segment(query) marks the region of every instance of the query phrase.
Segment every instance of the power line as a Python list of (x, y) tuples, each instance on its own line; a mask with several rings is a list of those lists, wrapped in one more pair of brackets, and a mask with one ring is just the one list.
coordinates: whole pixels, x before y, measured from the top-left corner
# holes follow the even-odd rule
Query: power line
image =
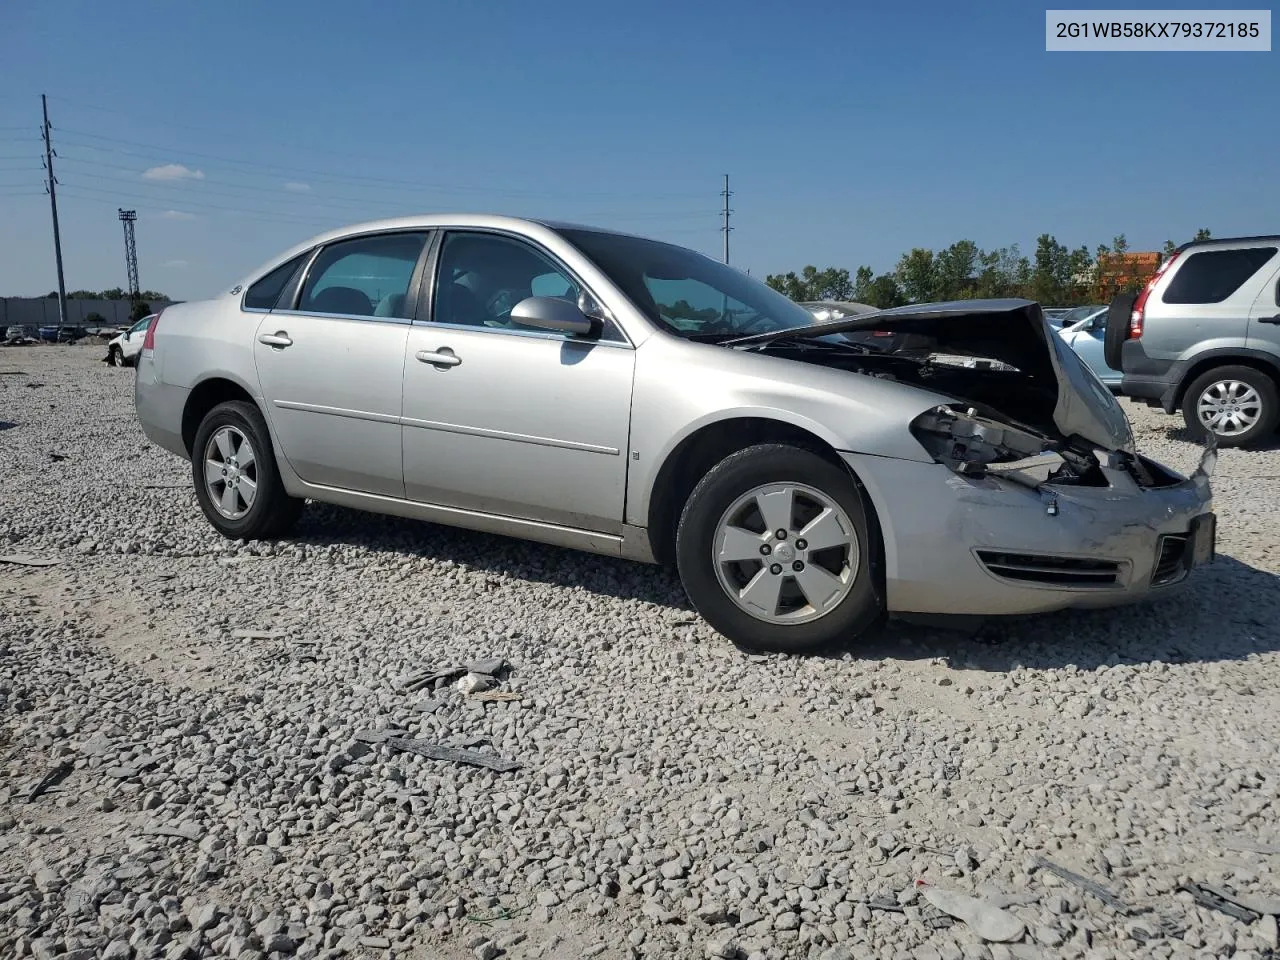
[[(381, 206), (401, 212), (407, 207), (406, 200), (370, 197), (338, 196), (311, 192), (291, 194), (279, 188), (252, 184), (233, 184), (227, 181), (206, 179), (168, 182), (142, 182), (124, 177), (112, 176), (79, 170), (80, 166), (98, 166), (136, 173), (136, 169), (113, 164), (100, 164), (77, 157), (65, 157), (62, 162), (76, 164), (75, 177), (122, 185), (137, 191), (157, 191), (159, 195), (145, 193), (133, 194), (149, 200), (180, 205), (191, 202), (193, 197), (226, 197), (239, 200), (268, 201), (275, 204), (289, 204), (291, 200), (319, 207), (360, 210)], [(621, 221), (677, 221), (704, 220), (710, 217), (710, 212), (674, 211), (647, 211), (640, 213), (621, 211), (595, 211), (577, 214), (588, 218), (611, 219)], [(295, 210), (281, 210), (272, 212), (291, 213)], [(213, 190), (207, 184), (215, 184)]]
[(54, 170), (53, 159), (55, 155), (51, 142), (51, 125), (48, 117), (47, 98), (41, 94), (43, 120), (42, 127), (47, 175), (46, 188), (50, 197), (58, 286), (59, 320), (59, 339), (61, 339), (61, 329), (66, 323), (66, 295), (56, 196), (57, 181)]
[[(133, 114), (118, 109), (55, 96), (50, 96), (53, 100), (64, 103), (71, 107), (110, 114), (129, 120), (135, 129), (172, 128), (199, 133), (208, 137), (212, 131), (208, 125), (194, 125), (166, 119), (142, 119)], [(342, 159), (378, 163), (386, 162), (386, 154), (358, 153), (308, 145), (297, 149), (308, 156), (329, 156)], [(493, 173), (511, 172), (509, 168), (468, 161), (467, 166), (468, 171), (483, 171)], [(633, 182), (637, 180), (650, 180), (659, 181), (665, 179), (655, 171), (646, 175), (643, 171), (640, 175), (629, 174), (628, 179)], [(701, 195), (692, 190), (679, 195), (686, 199), (694, 199)], [(230, 131), (221, 139), (239, 139), (239, 131)], [(160, 147), (169, 152), (173, 152), (172, 148)], [(72, 132), (64, 128), (63, 133)]]
[[(107, 152), (113, 152), (161, 162), (189, 159), (201, 161), (214, 161), (264, 171), (264, 175), (292, 178), (303, 176), (314, 179), (350, 183), (360, 182), (400, 187), (408, 186), (451, 193), (474, 193), (515, 198), (548, 198), (558, 194), (573, 197), (617, 197), (616, 192), (550, 191), (533, 191), (485, 186), (462, 186), (455, 183), (436, 183), (396, 178), (337, 172), (330, 170), (250, 161), (232, 157), (105, 136), (67, 128), (61, 132), (72, 136), (64, 143)], [(696, 194), (667, 193), (648, 195), (652, 198), (692, 199)], [(109, 149), (93, 143), (81, 143), (80, 136), (118, 146)], [(149, 152), (141, 153), (123, 147), (139, 148)]]

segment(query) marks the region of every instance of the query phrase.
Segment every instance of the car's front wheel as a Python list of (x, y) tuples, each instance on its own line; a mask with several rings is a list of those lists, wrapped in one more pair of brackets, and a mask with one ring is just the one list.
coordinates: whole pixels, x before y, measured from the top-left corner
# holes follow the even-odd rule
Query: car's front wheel
[(882, 610), (873, 563), (879, 550), (856, 486), (848, 472), (811, 451), (788, 445), (766, 443), (734, 453), (712, 468), (691, 493), (680, 518), (676, 540), (677, 569), (692, 604), (711, 625), (742, 649), (796, 653), (814, 651), (855, 637), (879, 620)]
[(1183, 398), (1182, 411), (1188, 430), (1199, 439), (1212, 432), (1221, 447), (1243, 447), (1275, 431), (1280, 415), (1276, 383), (1269, 375), (1251, 367), (1232, 365), (1211, 369), (1200, 376), (1188, 386)]
[(108, 365), (120, 367), (124, 365), (124, 360), (122, 351), (119, 346), (114, 345), (109, 349)]
[(250, 402), (230, 401), (215, 406), (201, 422), (192, 445), (191, 458), (195, 488), (203, 512), (217, 530), (229, 539), (263, 539), (282, 535), (290, 529), (299, 517), (304, 501), (292, 497), (285, 491), (276, 464), (267, 426), (258, 408)]

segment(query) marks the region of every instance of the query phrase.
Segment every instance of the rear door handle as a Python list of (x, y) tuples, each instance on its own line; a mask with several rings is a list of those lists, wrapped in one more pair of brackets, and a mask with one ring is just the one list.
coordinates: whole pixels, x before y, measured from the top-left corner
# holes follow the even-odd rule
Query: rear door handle
[(284, 348), (292, 345), (293, 341), (285, 331), (278, 331), (274, 334), (263, 334), (259, 336), (259, 342), (274, 348)]
[(437, 351), (420, 351), (415, 354), (417, 360), (438, 367), (452, 367), (461, 364), (461, 359), (448, 348), (444, 347)]
[(1258, 322), (1268, 324), (1280, 325), (1280, 314), (1274, 315), (1276, 316), (1259, 318)]

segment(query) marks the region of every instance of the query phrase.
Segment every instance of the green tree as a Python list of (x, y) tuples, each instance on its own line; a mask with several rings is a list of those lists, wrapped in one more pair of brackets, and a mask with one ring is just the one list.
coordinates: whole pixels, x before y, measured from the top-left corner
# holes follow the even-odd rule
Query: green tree
[(1071, 267), (1069, 251), (1050, 234), (1042, 234), (1038, 239), (1030, 285), (1030, 297), (1043, 305), (1050, 306), (1061, 304), (1067, 301), (1071, 285)]
[(1067, 268), (1069, 280), (1068, 295), (1073, 302), (1089, 300), (1090, 290), (1096, 277), (1097, 265), (1086, 244), (1081, 246), (1069, 253), (1067, 260)]
[(1120, 234), (1113, 239), (1112, 248), (1113, 252), (1117, 254), (1125, 254), (1128, 250), (1128, 246), (1126, 238), (1124, 234)]
[(812, 265), (806, 265), (798, 276), (794, 271), (779, 275), (767, 275), (766, 284), (797, 302), (820, 300), (850, 300), (853, 294), (854, 285), (847, 268), (830, 267), (820, 270)]
[(886, 309), (905, 304), (906, 300), (902, 294), (895, 275), (891, 273), (886, 273), (875, 277), (870, 283), (866, 296), (860, 301), (881, 309)]
[(94, 296), (97, 298), (112, 300), (121, 300), (129, 298), (127, 292), (118, 287), (104, 290)]
[(1195, 241), (1202, 241), (1211, 239), (1211, 231), (1207, 228), (1201, 228), (1196, 231), (1194, 238)]
[[(130, 313), (130, 323), (135, 323), (150, 314), (152, 311), (149, 303), (140, 300), (133, 303)], [(712, 311), (713, 314), (717, 312)]]
[(973, 240), (961, 240), (938, 252), (934, 259), (934, 270), (935, 284), (933, 294), (936, 299), (944, 301), (973, 297), (975, 290), (975, 277), (981, 252)]
[(1172, 256), (1177, 251), (1177, 245), (1171, 240), (1166, 240), (1164, 244), (1162, 252), (1164, 257)]
[(869, 298), (872, 294), (872, 289), (875, 278), (874, 272), (870, 266), (863, 265), (858, 267), (855, 273), (853, 294), (852, 295), (854, 301), (871, 304)]
[(975, 296), (983, 299), (1013, 297), (1026, 295), (1031, 271), (1029, 261), (1021, 254), (1017, 243), (1010, 246), (979, 253), (978, 272), (974, 289)]
[(903, 255), (899, 261), (895, 271), (895, 278), (901, 293), (907, 302), (918, 303), (929, 302), (937, 299), (936, 294), (938, 283), (934, 254), (931, 250), (923, 248), (914, 248), (908, 253)]

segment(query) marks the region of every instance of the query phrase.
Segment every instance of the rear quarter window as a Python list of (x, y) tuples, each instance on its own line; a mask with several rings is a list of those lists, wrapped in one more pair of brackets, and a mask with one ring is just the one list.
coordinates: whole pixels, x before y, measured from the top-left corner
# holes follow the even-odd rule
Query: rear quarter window
[(1173, 276), (1162, 297), (1162, 302), (1170, 304), (1206, 304), (1222, 302), (1232, 295), (1274, 257), (1278, 247), (1271, 246), (1229, 250), (1212, 250), (1192, 254)]
[(275, 269), (250, 286), (245, 294), (243, 304), (244, 308), (267, 310), (274, 309), (281, 294), (309, 254), (309, 251), (289, 261)]

